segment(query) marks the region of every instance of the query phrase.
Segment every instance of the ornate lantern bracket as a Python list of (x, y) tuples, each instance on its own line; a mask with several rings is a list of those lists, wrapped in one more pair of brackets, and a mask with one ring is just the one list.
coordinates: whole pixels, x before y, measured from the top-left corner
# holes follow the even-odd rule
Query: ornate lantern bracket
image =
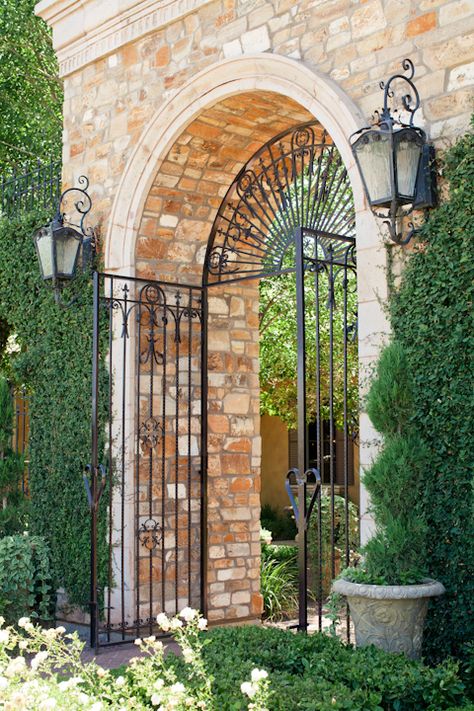
[[(434, 147), (427, 142), (426, 134), (420, 127), (414, 126), (414, 116), (421, 105), (419, 93), (413, 81), (415, 70), (411, 59), (405, 59), (402, 63), (404, 73), (396, 73), (385, 82), (380, 82), (380, 88), (385, 92), (382, 112), (375, 111), (372, 126), (362, 128), (351, 136), (351, 147), (360, 172), (367, 198), (375, 215), (384, 220), (391, 240), (399, 245), (407, 244), (417, 231), (412, 222), (408, 222), (409, 232), (403, 236), (403, 222), (414, 210), (427, 209), (436, 205), (436, 177), (434, 167)], [(401, 120), (398, 108), (392, 108), (395, 91), (394, 85), (401, 82), (409, 86), (407, 91), (401, 95), (402, 109), (410, 115), (407, 123)]]
[[(89, 181), (86, 176), (80, 176), (78, 182), (80, 187), (72, 187), (65, 190), (60, 197), (56, 214), (50, 223), (41, 227), (33, 236), (41, 271), (42, 278), (52, 283), (56, 303), (66, 307), (75, 302), (76, 298), (67, 304), (62, 301), (61, 290), (65, 283), (73, 279), (79, 270), (83, 272), (93, 263), (96, 247), (96, 237), (94, 229), (85, 225), (85, 220), (92, 207), (92, 201), (88, 193)], [(74, 196), (71, 208), (69, 199)]]

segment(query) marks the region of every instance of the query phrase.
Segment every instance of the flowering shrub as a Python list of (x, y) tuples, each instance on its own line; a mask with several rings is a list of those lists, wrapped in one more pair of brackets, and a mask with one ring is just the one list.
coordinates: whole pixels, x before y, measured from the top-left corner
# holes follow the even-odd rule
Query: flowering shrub
[[(186, 671), (185, 683), (179, 680), (173, 665), (165, 664), (163, 644), (153, 636), (135, 642), (144, 654), (132, 660), (123, 675), (116, 677), (95, 662), (83, 663), (80, 656), (85, 644), (79, 641), (76, 633), (68, 635), (63, 628), (43, 629), (26, 618), (19, 619), (18, 628), (4, 626), (4, 619), (0, 617), (0, 708), (6, 711), (47, 711), (54, 709), (101, 711), (110, 708), (121, 710), (154, 708), (158, 711), (182, 711), (187, 710), (220, 711), (212, 691), (212, 679), (206, 672), (202, 655), (204, 641), (200, 632), (206, 629), (207, 621), (192, 608), (184, 608), (180, 615), (170, 619), (164, 613), (158, 616), (157, 623), (164, 632), (171, 631), (181, 648)], [(270, 692), (267, 671), (253, 668), (250, 681), (241, 683), (241, 690), (250, 711), (267, 711)]]

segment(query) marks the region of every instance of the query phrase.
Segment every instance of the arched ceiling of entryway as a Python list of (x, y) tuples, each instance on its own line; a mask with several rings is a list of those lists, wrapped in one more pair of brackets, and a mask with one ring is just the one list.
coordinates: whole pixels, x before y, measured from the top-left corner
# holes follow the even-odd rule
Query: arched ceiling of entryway
[[(268, 91), (252, 91), (229, 97), (205, 109), (177, 138), (162, 162), (146, 199), (140, 224), (136, 246), (136, 276), (200, 283), (207, 243), (214, 219), (226, 193), (242, 166), (270, 139), (291, 127), (315, 119), (310, 113), (290, 98)], [(323, 128), (316, 124), (314, 130), (322, 134)]]

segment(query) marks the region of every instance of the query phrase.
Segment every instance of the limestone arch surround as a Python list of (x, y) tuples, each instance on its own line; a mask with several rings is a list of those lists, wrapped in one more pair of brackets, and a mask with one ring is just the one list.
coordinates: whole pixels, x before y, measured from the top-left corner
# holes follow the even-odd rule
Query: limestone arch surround
[(347, 168), (353, 189), (356, 212), (361, 228), (358, 232), (363, 239), (359, 247), (377, 246), (379, 239), (374, 221), (367, 207), (360, 179), (347, 137), (365, 123), (356, 105), (336, 84), (325, 76), (314, 72), (299, 61), (267, 52), (222, 61), (206, 68), (173, 94), (156, 113), (143, 132), (124, 170), (112, 208), (105, 241), (105, 269), (112, 271), (126, 269), (134, 271), (135, 245), (145, 200), (161, 162), (176, 139), (193, 119), (204, 109), (224, 99), (240, 93), (260, 90), (278, 93), (292, 99), (310, 112), (327, 129), (338, 148)]
[[(131, 275), (135, 273), (135, 251), (144, 205), (156, 175), (170, 148), (191, 122), (205, 109), (220, 101), (244, 92), (263, 91), (280, 94), (296, 102), (313, 115), (328, 130), (344, 161), (353, 187), (356, 216), (359, 292), (359, 346), (363, 389), (365, 378), (364, 374), (372, 365), (388, 330), (381, 303), (386, 299), (385, 254), (375, 221), (367, 206), (360, 179), (347, 137), (365, 123), (356, 106), (338, 86), (326, 77), (311, 70), (299, 61), (276, 55), (266, 53), (222, 61), (205, 69), (173, 94), (156, 113), (144, 131), (123, 173), (111, 212), (105, 241), (104, 260), (106, 271)], [(362, 468), (369, 463), (373, 455), (375, 434), (366, 416), (362, 413), (360, 460)], [(362, 538), (366, 540), (371, 528), (371, 520), (367, 513), (366, 497), (361, 490), (361, 516)]]

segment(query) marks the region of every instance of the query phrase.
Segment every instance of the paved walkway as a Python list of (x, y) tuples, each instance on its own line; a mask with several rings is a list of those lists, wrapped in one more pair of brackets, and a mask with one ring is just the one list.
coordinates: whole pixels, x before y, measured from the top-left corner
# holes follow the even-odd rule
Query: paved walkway
[[(108, 669), (114, 669), (127, 664), (134, 657), (141, 657), (143, 653), (138, 646), (131, 642), (120, 643), (100, 647), (97, 652), (89, 646), (89, 627), (82, 624), (76, 624), (64, 622), (60, 622), (66, 629), (68, 633), (76, 631), (80, 639), (86, 643), (86, 645), (81, 656), (84, 662), (89, 662), (94, 660), (102, 667)], [(165, 655), (171, 652), (176, 654), (180, 654), (180, 649), (178, 644), (173, 639), (165, 638), (162, 640), (165, 647)]]
[[(143, 654), (139, 648), (134, 643), (128, 643), (118, 644), (100, 648), (97, 655), (94, 650), (87, 646), (83, 651), (82, 658), (85, 663), (94, 660), (102, 667), (106, 669), (114, 669), (127, 664), (134, 657), (139, 657)], [(163, 642), (165, 646), (165, 654), (172, 653), (179, 654), (180, 650), (178, 644), (172, 640), (165, 639)]]

